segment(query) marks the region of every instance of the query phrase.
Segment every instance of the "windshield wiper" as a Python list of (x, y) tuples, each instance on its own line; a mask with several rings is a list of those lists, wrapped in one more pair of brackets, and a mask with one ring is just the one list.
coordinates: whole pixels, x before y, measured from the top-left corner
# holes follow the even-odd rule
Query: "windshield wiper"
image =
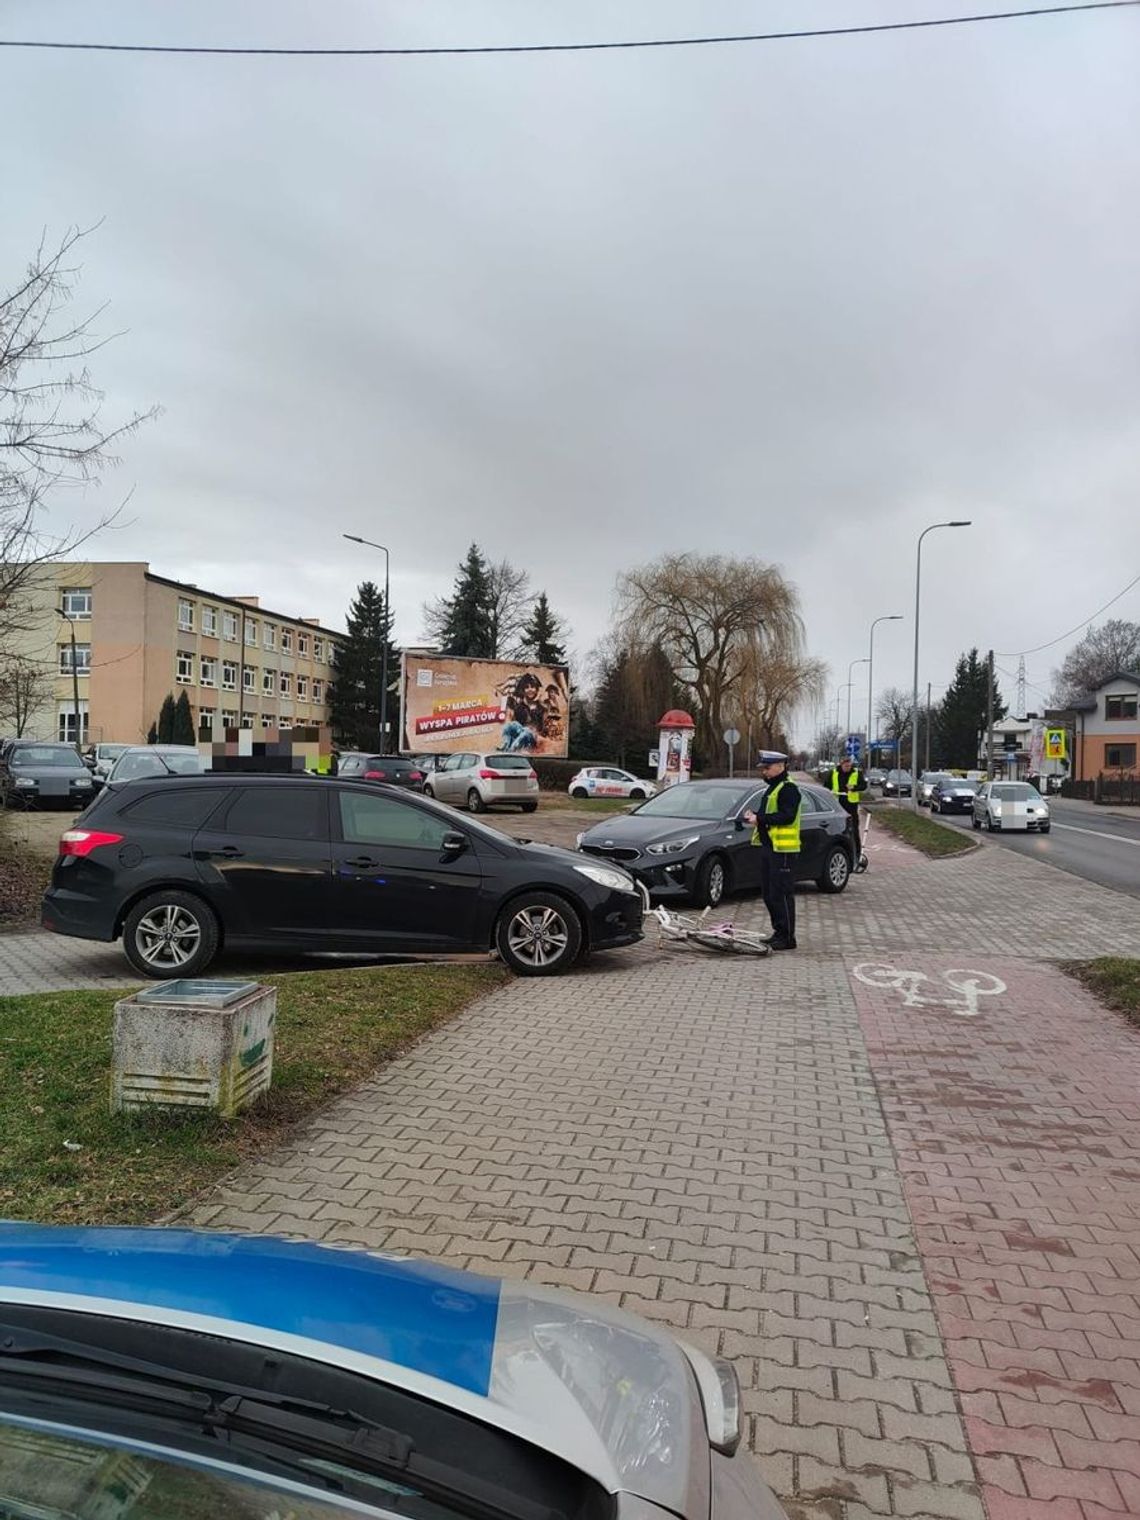
[(179, 1422), (204, 1435), (241, 1448), (243, 1439), (284, 1465), (313, 1476), (314, 1467), (300, 1459), (306, 1456), (340, 1465), (343, 1476), (373, 1476), (415, 1487), (426, 1498), (453, 1506), (480, 1520), (564, 1520), (557, 1510), (501, 1488), (449, 1464), (418, 1452), (410, 1436), (352, 1411), (199, 1376), (76, 1341), (0, 1324), (0, 1384), (8, 1393), (20, 1388), (33, 1395), (144, 1413)]

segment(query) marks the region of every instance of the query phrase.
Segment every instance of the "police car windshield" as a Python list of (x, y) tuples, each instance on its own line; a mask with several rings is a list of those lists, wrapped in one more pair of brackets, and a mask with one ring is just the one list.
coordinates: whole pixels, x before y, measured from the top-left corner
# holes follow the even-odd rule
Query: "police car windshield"
[(648, 814), (687, 819), (717, 820), (740, 810), (756, 789), (755, 783), (737, 788), (720, 786), (702, 786), (699, 782), (671, 786), (642, 805), (637, 811), (639, 816)]

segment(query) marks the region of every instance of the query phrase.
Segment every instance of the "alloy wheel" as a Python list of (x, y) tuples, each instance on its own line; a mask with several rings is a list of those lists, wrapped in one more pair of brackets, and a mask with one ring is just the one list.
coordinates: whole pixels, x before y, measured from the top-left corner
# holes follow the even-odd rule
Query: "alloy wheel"
[(828, 875), (832, 886), (838, 890), (844, 885), (849, 874), (849, 864), (845, 855), (840, 851), (834, 851), (828, 863)]
[(200, 923), (188, 910), (175, 904), (166, 904), (153, 909), (140, 919), (135, 931), (135, 939), (138, 951), (142, 959), (157, 970), (178, 970), (187, 964), (196, 954), (201, 942), (202, 932)]
[(549, 905), (521, 908), (512, 918), (507, 931), (507, 940), (511, 951), (521, 962), (534, 967), (547, 967), (558, 961), (566, 952), (570, 938), (569, 928), (561, 914)]

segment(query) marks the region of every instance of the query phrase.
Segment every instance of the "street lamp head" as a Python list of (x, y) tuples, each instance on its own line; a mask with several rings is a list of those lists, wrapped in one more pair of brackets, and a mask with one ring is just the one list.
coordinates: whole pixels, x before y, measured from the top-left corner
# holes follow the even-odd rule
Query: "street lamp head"
[(955, 520), (948, 523), (947, 526), (952, 527), (960, 527), (972, 525), (972, 520)]
[(362, 544), (365, 542), (360, 536), (342, 533), (342, 537), (350, 541)]

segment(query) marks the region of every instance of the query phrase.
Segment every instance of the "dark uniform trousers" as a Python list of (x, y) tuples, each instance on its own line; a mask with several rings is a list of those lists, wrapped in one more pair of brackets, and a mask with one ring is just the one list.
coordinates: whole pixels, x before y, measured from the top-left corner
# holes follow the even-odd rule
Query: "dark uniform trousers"
[(766, 845), (761, 847), (761, 888), (764, 902), (769, 912), (774, 936), (794, 941), (796, 918), (794, 887), (794, 868), (799, 856), (797, 852), (776, 852)]

